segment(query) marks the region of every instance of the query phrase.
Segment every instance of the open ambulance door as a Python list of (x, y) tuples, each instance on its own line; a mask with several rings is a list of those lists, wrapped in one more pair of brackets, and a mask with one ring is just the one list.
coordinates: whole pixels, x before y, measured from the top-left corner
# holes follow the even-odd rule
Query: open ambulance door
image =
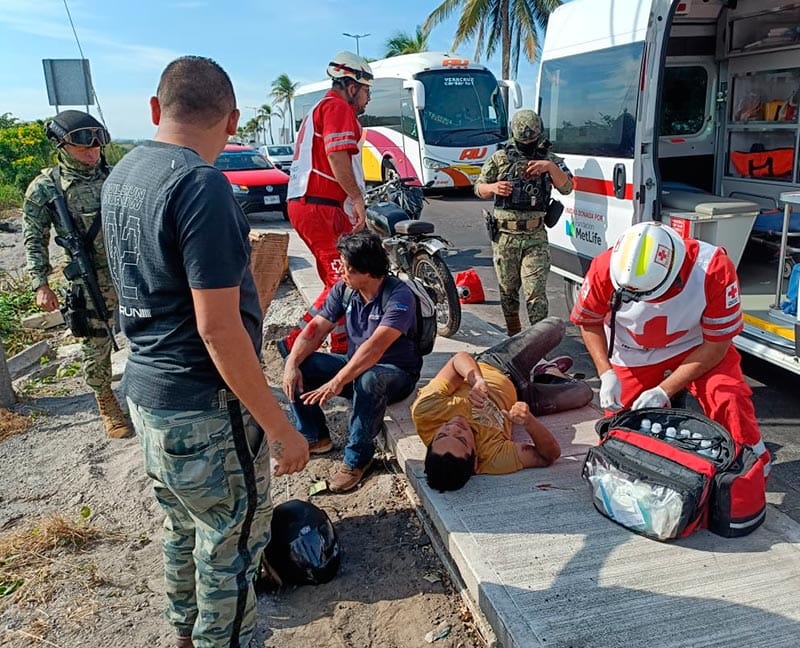
[(660, 220), (661, 208), (661, 181), (658, 163), (658, 151), (661, 110), (661, 96), (664, 72), (666, 67), (667, 42), (674, 13), (682, 3), (677, 0), (653, 0), (644, 48), (640, 76), (639, 98), (636, 119), (635, 152), (633, 174), (634, 200), (634, 221)]

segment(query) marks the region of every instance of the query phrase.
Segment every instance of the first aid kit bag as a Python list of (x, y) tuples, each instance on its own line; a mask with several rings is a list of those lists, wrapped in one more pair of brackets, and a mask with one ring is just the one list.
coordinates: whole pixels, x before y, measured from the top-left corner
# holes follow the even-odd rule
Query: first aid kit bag
[(711, 531), (727, 537), (749, 533), (761, 523), (765, 509), (763, 467), (748, 447), (738, 450), (730, 434), (723, 426), (700, 414), (681, 409), (646, 408), (633, 411), (626, 411), (600, 421), (597, 426), (600, 444), (588, 451), (582, 474), (590, 487), (594, 505), (601, 514), (634, 532), (659, 540), (668, 540), (687, 536), (698, 528), (708, 527)]

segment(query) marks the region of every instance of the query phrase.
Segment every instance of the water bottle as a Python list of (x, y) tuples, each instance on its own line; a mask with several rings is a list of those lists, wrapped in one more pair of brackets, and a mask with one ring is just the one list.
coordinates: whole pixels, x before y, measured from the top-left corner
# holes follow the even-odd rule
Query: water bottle
[(651, 434), (656, 437), (660, 436), (660, 435), (662, 431), (662, 425), (658, 422), (656, 422), (652, 424), (651, 429)]
[(640, 427), (640, 432), (647, 434), (651, 434), (651, 423), (650, 419), (645, 418), (641, 420)]
[(675, 427), (670, 426), (666, 428), (665, 437), (668, 439), (673, 440), (677, 438), (677, 431)]
[(690, 438), (691, 434), (691, 433), (688, 429), (684, 428), (679, 431), (679, 438), (682, 439), (686, 439)]
[(700, 448), (697, 452), (702, 455), (710, 458), (712, 453), (711, 445), (712, 447), (712, 441), (708, 439), (703, 439), (700, 443)]

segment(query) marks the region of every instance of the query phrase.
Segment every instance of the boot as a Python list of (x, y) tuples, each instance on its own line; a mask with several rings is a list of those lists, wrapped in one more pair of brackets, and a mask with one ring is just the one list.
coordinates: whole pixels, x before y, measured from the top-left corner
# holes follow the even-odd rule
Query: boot
[(132, 433), (117, 400), (110, 388), (109, 390), (100, 393), (96, 393), (95, 396), (102, 421), (108, 437), (114, 439), (121, 439), (131, 436)]
[(521, 323), (520, 319), (518, 315), (514, 316), (506, 316), (505, 319), (507, 330), (507, 334), (511, 337), (517, 334), (521, 331)]

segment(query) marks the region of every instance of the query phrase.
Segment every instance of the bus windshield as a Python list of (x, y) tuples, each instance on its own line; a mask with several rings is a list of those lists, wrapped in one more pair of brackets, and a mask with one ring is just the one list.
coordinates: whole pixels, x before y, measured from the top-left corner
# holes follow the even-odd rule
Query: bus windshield
[(422, 116), (422, 128), (425, 141), (427, 145), (458, 147), (494, 144), (508, 139), (506, 109), (496, 80), (490, 72), (479, 70), (432, 70), (416, 74), (416, 78), (425, 86), (425, 106)]

